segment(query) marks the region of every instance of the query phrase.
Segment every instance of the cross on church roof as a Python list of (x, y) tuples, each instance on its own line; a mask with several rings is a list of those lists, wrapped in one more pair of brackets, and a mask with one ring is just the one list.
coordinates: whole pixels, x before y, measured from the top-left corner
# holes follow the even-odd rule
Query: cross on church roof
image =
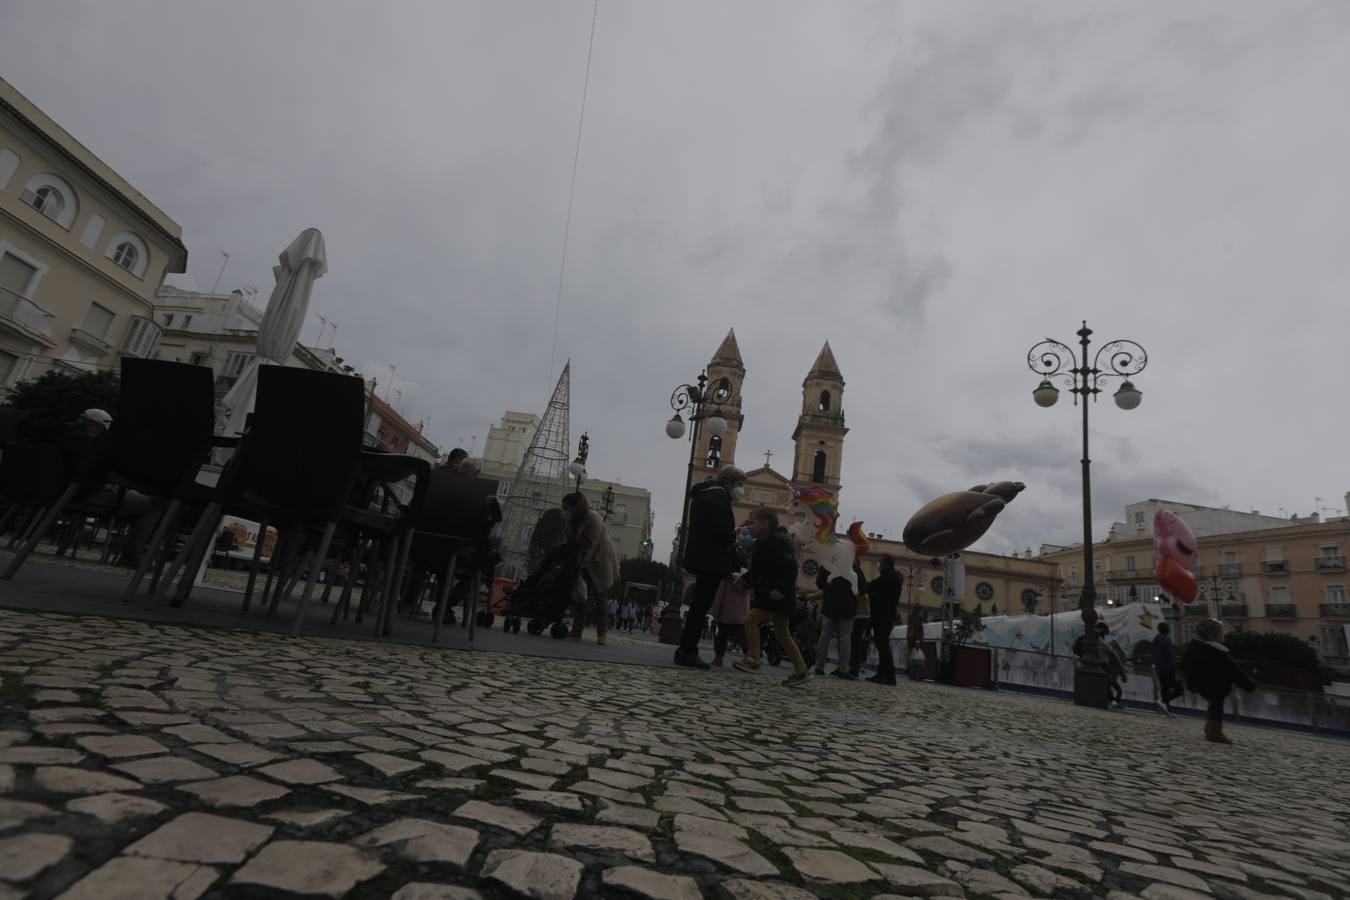
[(765, 467), (769, 469), (771, 458), (773, 454), (771, 450), (765, 450)]

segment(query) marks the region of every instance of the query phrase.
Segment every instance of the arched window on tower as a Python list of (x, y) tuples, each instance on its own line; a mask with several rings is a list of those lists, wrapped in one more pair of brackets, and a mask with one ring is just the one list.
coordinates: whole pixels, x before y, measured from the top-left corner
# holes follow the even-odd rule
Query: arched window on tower
[(818, 408), (822, 411), (829, 411), (831, 408), (831, 396), (829, 391), (825, 390), (820, 393)]
[(812, 478), (813, 483), (823, 484), (825, 480), (827, 456), (825, 450), (817, 450), (814, 456)]
[(720, 456), (722, 444), (722, 437), (719, 435), (713, 435), (710, 439), (706, 463), (709, 468), (718, 468), (720, 465)]

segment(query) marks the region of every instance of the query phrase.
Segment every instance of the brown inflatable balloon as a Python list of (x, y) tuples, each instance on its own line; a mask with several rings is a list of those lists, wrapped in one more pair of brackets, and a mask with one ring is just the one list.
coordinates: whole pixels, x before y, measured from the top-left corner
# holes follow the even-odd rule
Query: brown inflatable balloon
[(903, 531), (902, 540), (907, 548), (917, 553), (930, 556), (943, 556), (961, 551), (974, 543), (987, 532), (999, 512), (1026, 487), (1023, 483), (1005, 481), (975, 486), (966, 491), (949, 493), (927, 504), (912, 516)]

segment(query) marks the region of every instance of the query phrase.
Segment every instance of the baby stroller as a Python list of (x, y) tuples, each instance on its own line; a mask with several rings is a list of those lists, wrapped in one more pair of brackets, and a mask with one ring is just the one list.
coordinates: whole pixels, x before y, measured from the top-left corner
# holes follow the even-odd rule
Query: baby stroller
[(569, 629), (566, 620), (569, 608), (573, 604), (579, 572), (577, 555), (570, 547), (562, 546), (549, 553), (534, 572), (513, 589), (507, 589), (508, 616), (528, 618), (527, 633), (538, 636), (547, 629), (554, 639), (564, 639)]
[[(796, 607), (789, 617), (789, 621), (794, 641), (797, 645), (808, 667), (813, 664), (816, 644), (819, 637), (819, 629), (815, 621), (815, 604), (798, 594)], [(761, 643), (765, 657), (770, 665), (777, 666), (784, 657), (784, 652), (771, 624), (765, 621), (760, 628)]]

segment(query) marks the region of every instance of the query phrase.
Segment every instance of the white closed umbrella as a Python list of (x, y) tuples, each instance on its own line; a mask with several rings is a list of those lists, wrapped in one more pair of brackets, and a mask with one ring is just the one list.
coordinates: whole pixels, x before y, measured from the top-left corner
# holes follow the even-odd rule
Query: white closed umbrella
[(323, 235), (316, 228), (307, 228), (280, 254), (278, 266), (273, 269), (276, 283), (268, 302), (257, 337), (257, 354), (223, 399), (222, 432), (227, 435), (242, 434), (248, 414), (255, 410), (258, 368), (263, 363), (285, 364), (294, 349), (307, 313), (313, 282), (328, 271)]

